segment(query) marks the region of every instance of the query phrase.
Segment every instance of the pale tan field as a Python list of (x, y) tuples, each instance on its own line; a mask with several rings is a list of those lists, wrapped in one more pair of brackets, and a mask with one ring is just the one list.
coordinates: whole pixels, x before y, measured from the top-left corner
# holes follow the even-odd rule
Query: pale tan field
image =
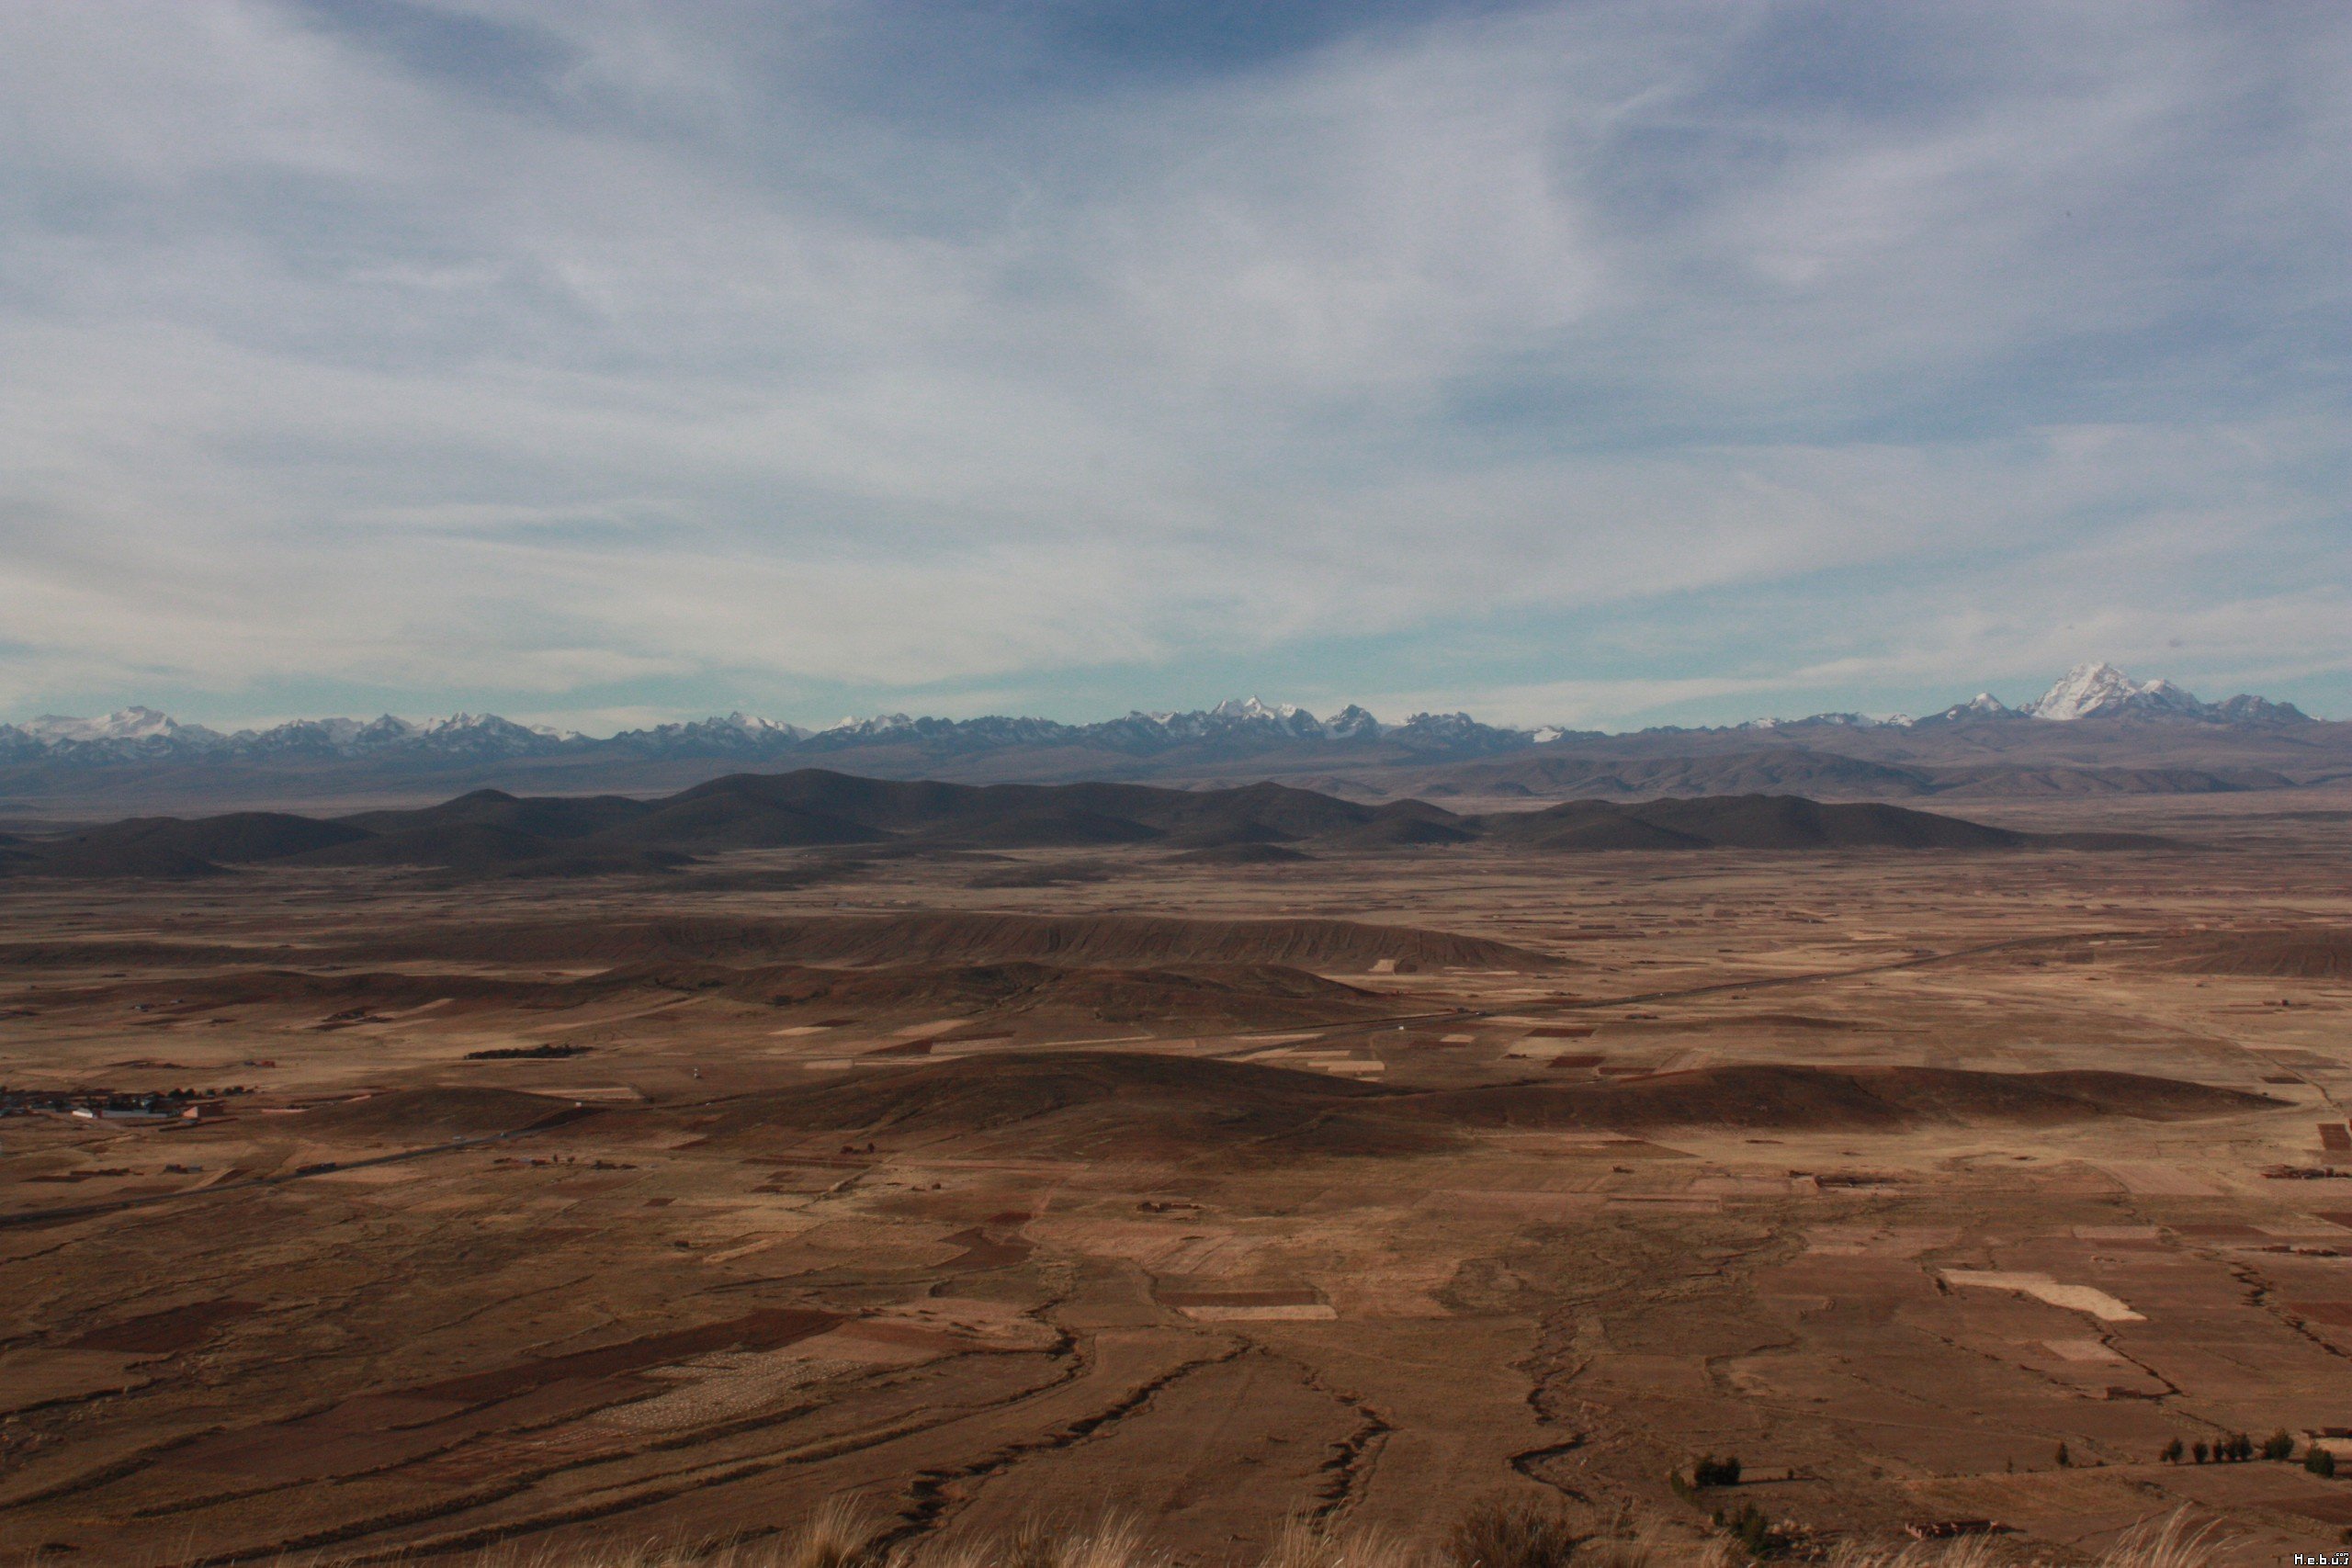
[[(254, 1085), (220, 1119), (183, 1127), (28, 1113), (0, 1122), (0, 1551), (107, 1563), (239, 1562), (316, 1550), (362, 1561), (618, 1540), (686, 1543), (790, 1529), (830, 1495), (854, 1495), (899, 1543), (937, 1548), (1124, 1508), (1187, 1562), (1254, 1562), (1290, 1517), (1432, 1541), (1468, 1499), (1512, 1488), (1695, 1544), (1716, 1511), (1757, 1506), (1807, 1551), (1943, 1519), (1997, 1519), (1996, 1555), (2075, 1562), (2179, 1507), (2222, 1524), (2215, 1561), (2264, 1562), (2335, 1544), (2352, 1521), (2352, 1179), (2266, 1178), (2266, 1167), (2327, 1170), (2352, 1092), (2352, 813), (2344, 800), (2012, 810), (2008, 826), (2154, 830), (2193, 847), (2125, 852), (1611, 853), (1532, 858), (1476, 846), (1213, 865), (1130, 848), (878, 859), (806, 878), (809, 855), (741, 855), (682, 877), (437, 886), (405, 872), (273, 870), (198, 884), (15, 884), (0, 909), (0, 1082), (40, 1091)], [(1554, 961), (1441, 962), (1442, 944), (1375, 943), (1321, 960), (1170, 958), (1139, 924), (1101, 951), (1041, 959), (982, 921), (908, 962), (763, 954), (762, 921), (915, 912), (1353, 921), (1481, 938)], [(1779, 1066), (2134, 1073), (2262, 1097), (2071, 1116), (1970, 1098), (1903, 1116), (1726, 1070)], [(2163, 1463), (2164, 1448), (2285, 1430), (2298, 1462)], [(1736, 1487), (1678, 1488), (1702, 1452), (1743, 1461)], [(2331, 1428), (2346, 1476), (2324, 1480), (2298, 1461)], [(469, 1052), (580, 1046), (567, 1057), (469, 1060)]]

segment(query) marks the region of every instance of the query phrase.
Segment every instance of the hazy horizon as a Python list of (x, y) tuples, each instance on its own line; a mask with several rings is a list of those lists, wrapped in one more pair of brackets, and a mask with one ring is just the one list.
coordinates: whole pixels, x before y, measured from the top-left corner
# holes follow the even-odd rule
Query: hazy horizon
[[(1637, 725), (1563, 726), (1548, 721), (1511, 720), (1460, 709), (1371, 709), (1369, 705), (1341, 703), (1319, 708), (1252, 694), (1207, 701), (1175, 709), (1132, 709), (1072, 716), (1032, 713), (952, 716), (920, 712), (850, 714), (809, 723), (736, 707), (711, 713), (654, 710), (635, 720), (611, 720), (603, 729), (577, 731), (592, 739), (607, 739), (622, 731), (734, 716), (793, 725), (814, 733), (883, 718), (981, 717), (1043, 718), (1075, 726), (1105, 723), (1135, 716), (1161, 716), (1216, 709), (1229, 704), (1261, 704), (1269, 708), (1303, 709), (1326, 721), (1351, 706), (1366, 707), (1382, 724), (1401, 724), (1416, 716), (1463, 714), (1481, 723), (1540, 733), (1546, 728), (1580, 728), (1589, 732), (1624, 733), (1653, 727)], [(182, 725), (199, 725), (220, 732), (256, 731), (295, 722), (334, 720), (371, 721), (387, 716), (417, 725), (469, 717), (494, 716), (542, 728), (576, 729), (538, 715), (471, 713), (467, 710), (373, 714), (327, 713), (268, 715), (220, 719), (163, 710), (147, 704), (131, 704), (98, 714), (0, 716), (0, 723), (92, 723), (141, 710), (161, 714)], [(1974, 699), (1974, 694), (1916, 710), (1813, 710), (1804, 713), (1758, 713), (1721, 723), (1791, 722), (1833, 715), (1884, 721), (1920, 718)], [(2013, 699), (1984, 692), (2019, 711), (2046, 694), (2046, 685)], [(2215, 703), (2239, 693), (2191, 692), (2191, 696)], [(2333, 713), (2307, 713), (2308, 717), (2331, 722), (2340, 716)]]

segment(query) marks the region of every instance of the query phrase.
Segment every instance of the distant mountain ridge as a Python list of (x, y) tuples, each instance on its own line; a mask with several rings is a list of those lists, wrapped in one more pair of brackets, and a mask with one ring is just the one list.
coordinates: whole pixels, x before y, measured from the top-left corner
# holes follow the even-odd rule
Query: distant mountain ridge
[[(1488, 726), (1463, 714), (1419, 713), (1393, 725), (1351, 704), (1326, 720), (1303, 708), (1250, 697), (1182, 713), (1132, 713), (1119, 719), (1075, 726), (1044, 718), (993, 716), (962, 720), (885, 714), (815, 730), (741, 713), (621, 732), (604, 739), (469, 712), (421, 723), (387, 715), (371, 721), (333, 716), (226, 734), (137, 705), (96, 719), (48, 716), (0, 728), (0, 762), (43, 757), (99, 762), (175, 755), (247, 759), (414, 755), (474, 758), (529, 757), (601, 750), (647, 757), (777, 757), (843, 750), (882, 739), (909, 740), (967, 749), (1075, 744), (1142, 754), (1199, 742), (1394, 741), (1413, 751), (1468, 755), (1599, 736), (1604, 732)], [(1731, 727), (1660, 727), (1638, 733), (1664, 734), (1808, 727), (1877, 728), (2039, 719), (2062, 722), (2125, 716), (2232, 725), (2293, 725), (2313, 722), (2294, 705), (2245, 694), (2210, 705), (2166, 680), (2136, 682), (2110, 664), (2086, 662), (2065, 674), (2037, 702), (2013, 709), (1987, 693), (1923, 719), (1829, 712), (1798, 719), (1766, 718)]]
[(2277, 789), (2352, 780), (2352, 726), (2313, 720), (2290, 705), (2245, 694), (2209, 705), (2168, 681), (2138, 682), (2106, 664), (2084, 664), (2020, 708), (1985, 694), (1923, 718), (1834, 713), (1719, 727), (1661, 727), (1628, 733), (1489, 726), (1463, 714), (1419, 714), (1392, 724), (1354, 705), (1329, 716), (1250, 697), (1185, 713), (1138, 713), (1088, 725), (1015, 716), (955, 719), (883, 714), (815, 730), (739, 713), (594, 738), (467, 712), (426, 723), (394, 717), (312, 719), (228, 734), (139, 706), (97, 718), (41, 717), (0, 728), (0, 805), (26, 819), (242, 807), (402, 805), (484, 786), (541, 794), (665, 793), (729, 773), (820, 766), (877, 777), (1041, 784), (1102, 780), (1202, 785), (1274, 778), (1353, 796), (1649, 797), (1784, 791), (1827, 797), (2058, 796)]
[(602, 739), (471, 713), (420, 723), (388, 715), (368, 722), (341, 716), (226, 734), (139, 705), (92, 720), (46, 716), (17, 725), (0, 725), (0, 763), (48, 761), (93, 764), (177, 759), (221, 761), (514, 759), (575, 755), (616, 758), (767, 760), (791, 756), (817, 757), (883, 742), (956, 751), (1075, 746), (1144, 757), (1177, 747), (1222, 746), (1246, 750), (1255, 746), (1386, 740), (1418, 753), (1472, 755), (1524, 746), (1543, 733), (1483, 725), (1462, 714), (1417, 714), (1400, 724), (1387, 724), (1354, 705), (1326, 719), (1294, 705), (1264, 704), (1253, 696), (1192, 712), (1130, 715), (1112, 721), (1073, 726), (1042, 718), (992, 716), (966, 720), (882, 715), (814, 730), (741, 714), (626, 731)]

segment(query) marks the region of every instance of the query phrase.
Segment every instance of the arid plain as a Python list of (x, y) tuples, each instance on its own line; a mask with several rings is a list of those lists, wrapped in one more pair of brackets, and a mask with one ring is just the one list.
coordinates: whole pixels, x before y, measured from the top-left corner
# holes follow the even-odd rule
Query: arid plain
[[(2284, 1432), (2352, 1456), (2351, 799), (2300, 793), (2019, 806), (1959, 814), (2033, 831), (2152, 833), (2163, 847), (1542, 852), (1490, 842), (1191, 851), (1160, 845), (732, 851), (671, 873), (503, 880), (382, 866), (267, 866), (196, 881), (20, 879), (0, 905), (0, 1555), (103, 1563), (409, 1559), (601, 1538), (694, 1542), (782, 1529), (847, 1493), (911, 1547), (1131, 1509), (1188, 1562), (1243, 1562), (1292, 1516), (1428, 1539), (1468, 1499), (1513, 1488), (1559, 1498), (1588, 1524), (1702, 1540), (1714, 1513), (1756, 1506), (1804, 1548), (1957, 1520), (1997, 1520), (1996, 1551), (2064, 1562), (2178, 1507), (2222, 1523), (2227, 1562), (2335, 1545), (2352, 1520), (2352, 1484), (2288, 1462), (2165, 1463), (2164, 1450)], [(1701, 1454), (1739, 1456), (1736, 1486), (1683, 1487)]]

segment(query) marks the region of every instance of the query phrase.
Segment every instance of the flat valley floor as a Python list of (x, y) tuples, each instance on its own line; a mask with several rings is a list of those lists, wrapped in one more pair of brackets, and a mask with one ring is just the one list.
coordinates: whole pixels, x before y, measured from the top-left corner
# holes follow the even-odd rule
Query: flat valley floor
[[(1900, 1540), (1908, 1524), (1989, 1518), (2001, 1552), (2062, 1562), (2185, 1506), (2248, 1564), (2337, 1544), (2352, 1516), (2352, 800), (2309, 795), (2008, 807), (2005, 826), (2151, 831), (2179, 847), (2105, 852), (1512, 854), (1480, 845), (1272, 859), (1151, 851), (737, 854), (670, 877), (448, 883), (395, 871), (255, 871), (186, 884), (17, 881), (0, 904), (0, 1079), (24, 1113), (0, 1117), (0, 1552), (107, 1564), (403, 1559), (599, 1539), (690, 1543), (788, 1529), (828, 1495), (852, 1494), (903, 1544), (933, 1547), (1126, 1509), (1190, 1563), (1243, 1562), (1291, 1516), (1427, 1540), (1468, 1499), (1515, 1487), (1696, 1540), (1715, 1511), (1754, 1506), (1818, 1541)], [(2344, 1452), (2340, 1480), (2290, 1463), (2165, 1463), (2164, 1449), (2278, 1432)], [(63, 1097), (234, 1087), (198, 1120), (72, 1114)], [(1740, 1484), (1692, 1491), (1673, 1481), (1702, 1453), (1738, 1455)]]

